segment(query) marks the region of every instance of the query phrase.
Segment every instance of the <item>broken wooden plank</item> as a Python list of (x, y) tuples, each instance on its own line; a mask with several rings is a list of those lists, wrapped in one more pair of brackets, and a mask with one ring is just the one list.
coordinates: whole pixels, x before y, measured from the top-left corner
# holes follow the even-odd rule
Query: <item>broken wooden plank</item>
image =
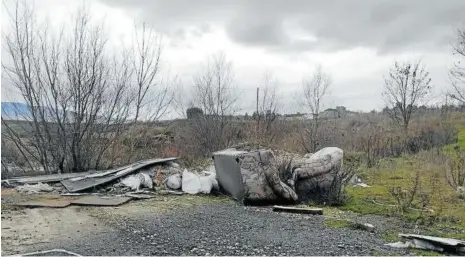
[(131, 200), (133, 198), (129, 197), (112, 197), (92, 196), (86, 196), (81, 198), (80, 198), (71, 202), (71, 204), (77, 205), (98, 206), (118, 206), (123, 204)]
[(273, 211), (276, 212), (286, 212), (293, 213), (306, 214), (319, 215), (323, 215), (323, 210), (320, 208), (302, 208), (294, 207), (278, 206), (274, 205), (276, 206), (273, 206)]
[(137, 162), (133, 164), (125, 166), (120, 168), (107, 171), (104, 170), (105, 176), (88, 176), (78, 180), (72, 179), (61, 181), (63, 185), (69, 192), (73, 193), (85, 190), (111, 182), (117, 179), (128, 175), (148, 166), (175, 160), (179, 158), (173, 157), (171, 158), (157, 159), (153, 159)]
[(33, 200), (19, 203), (15, 204), (18, 206), (27, 207), (39, 207), (58, 208), (63, 208), (68, 206), (72, 203), (70, 201), (61, 199), (41, 199), (39, 200)]

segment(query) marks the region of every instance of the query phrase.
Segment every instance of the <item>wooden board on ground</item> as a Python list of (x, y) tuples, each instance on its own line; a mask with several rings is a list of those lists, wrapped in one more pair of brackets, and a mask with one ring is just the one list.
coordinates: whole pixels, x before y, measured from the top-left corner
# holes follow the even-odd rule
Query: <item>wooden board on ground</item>
[(19, 203), (15, 204), (18, 206), (27, 207), (39, 207), (58, 208), (63, 208), (68, 206), (72, 203), (68, 200), (60, 199), (40, 199), (38, 200), (33, 200)]
[(276, 212), (284, 212), (295, 213), (306, 214), (319, 215), (323, 215), (323, 210), (320, 208), (308, 208), (310, 207), (304, 208), (291, 207), (281, 206), (273, 206), (273, 211)]
[(77, 205), (99, 206), (118, 206), (127, 202), (131, 200), (133, 198), (129, 197), (108, 197), (96, 196), (92, 195), (94, 196), (85, 196), (71, 202), (72, 204)]

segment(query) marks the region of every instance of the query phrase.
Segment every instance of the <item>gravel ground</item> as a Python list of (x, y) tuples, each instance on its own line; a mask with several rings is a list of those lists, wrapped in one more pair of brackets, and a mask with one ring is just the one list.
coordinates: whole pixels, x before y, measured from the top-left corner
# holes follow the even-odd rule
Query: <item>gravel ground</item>
[[(157, 208), (158, 205), (169, 206), (157, 200), (132, 202), (118, 208), (68, 208), (54, 211), (66, 211), (68, 230), (59, 237), (42, 244), (27, 246), (27, 251), (47, 250), (57, 248), (65, 249), (83, 255), (240, 255), (353, 255), (392, 254), (403, 255), (407, 252), (397, 251), (383, 246), (384, 242), (380, 233), (371, 233), (366, 231), (341, 228), (327, 228), (324, 221), (325, 217), (272, 212), (270, 208), (262, 207), (244, 207), (231, 202), (214, 202), (190, 204), (179, 204), (174, 208)], [(73, 220), (72, 211), (81, 217), (80, 222), (71, 228), (69, 223)], [(99, 228), (93, 232), (89, 227)], [(83, 219), (83, 214), (89, 218)]]

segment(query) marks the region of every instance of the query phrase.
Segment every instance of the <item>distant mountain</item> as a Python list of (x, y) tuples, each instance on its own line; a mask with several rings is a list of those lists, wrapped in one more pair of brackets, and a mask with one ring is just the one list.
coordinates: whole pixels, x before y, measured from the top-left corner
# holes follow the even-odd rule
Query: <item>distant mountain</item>
[(31, 110), (28, 105), (24, 103), (14, 102), (2, 102), (1, 105), (1, 115), (3, 119), (8, 120), (31, 120)]
[[(1, 105), (1, 115), (3, 119), (8, 120), (13, 120), (32, 121), (32, 119), (33, 121), (31, 108), (26, 104), (25, 103), (13, 102), (2, 102)], [(45, 112), (45, 119), (48, 121), (55, 121), (54, 117), (55, 113), (52, 108), (42, 107)], [(73, 113), (69, 112), (68, 111), (68, 115)], [(67, 117), (71, 117), (73, 116), (69, 116)]]
[[(31, 108), (27, 104), (18, 102), (1, 102), (1, 117), (5, 120), (28, 121), (32, 121), (32, 115)], [(50, 122), (56, 121), (55, 116), (54, 118), (55, 113), (52, 108), (43, 107), (45, 112), (46, 120)], [(75, 113), (71, 111), (67, 111), (66, 116), (71, 123), (75, 114)], [(97, 123), (105, 123), (107, 122), (105, 118), (97, 115)]]

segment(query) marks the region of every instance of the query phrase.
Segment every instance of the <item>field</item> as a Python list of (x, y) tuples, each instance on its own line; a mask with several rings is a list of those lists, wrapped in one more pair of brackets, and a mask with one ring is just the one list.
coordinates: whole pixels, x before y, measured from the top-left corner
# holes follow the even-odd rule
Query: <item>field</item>
[[(371, 187), (356, 187), (350, 184), (346, 186), (346, 199), (336, 206), (321, 205), (309, 202), (300, 204), (323, 207), (325, 215), (320, 223), (307, 225), (312, 229), (317, 227), (322, 231), (326, 229), (336, 238), (342, 238), (351, 233), (370, 233), (367, 231), (359, 232), (361, 221), (376, 225), (375, 244), (398, 241), (397, 233), (416, 233), (461, 239), (465, 239), (465, 197), (456, 191), (450, 184), (447, 178), (450, 171), (448, 164), (457, 159), (459, 154), (465, 150), (465, 114), (458, 112), (449, 114), (446, 118), (436, 111), (426, 115), (416, 116), (412, 123), (408, 133), (402, 133), (381, 114), (366, 114), (338, 119), (325, 120), (320, 124), (323, 128), (316, 138), (322, 146), (338, 146), (344, 150), (344, 167), (355, 167), (356, 176)], [(179, 120), (161, 124), (138, 124), (124, 132), (121, 137), (112, 147), (116, 166), (135, 160), (157, 157), (178, 156), (182, 158), (181, 164), (192, 169), (207, 165), (210, 161), (209, 154), (205, 155), (204, 142), (191, 132), (192, 120)], [(304, 121), (275, 121), (269, 129), (257, 127), (255, 121), (234, 121), (223, 135), (231, 138), (227, 145), (218, 144), (214, 147), (237, 146), (242, 149), (269, 148), (274, 150), (276, 154), (289, 153), (303, 155), (306, 151), (303, 131), (310, 124)], [(164, 215), (180, 208), (192, 210), (224, 208), (228, 212), (233, 211), (228, 206), (234, 203), (225, 197), (218, 198), (210, 197), (182, 197), (160, 204), (160, 200), (150, 201), (144, 206), (130, 204), (123, 210), (138, 210), (142, 213), (151, 212)], [(2, 189), (2, 210), (13, 213), (19, 211), (12, 204), (25, 196), (3, 195)], [(2, 144), (2, 148), (10, 150), (7, 155), (2, 155), (2, 158), (20, 167), (22, 158), (11, 144)], [(369, 251), (362, 250), (358, 253), (374, 255), (400, 254), (375, 247)], [(70, 215), (76, 212), (92, 216), (96, 210), (76, 209)], [(126, 214), (128, 220), (141, 218), (132, 211)], [(86, 218), (85, 222), (100, 224), (92, 218)], [(413, 252), (424, 255), (432, 253), (418, 251)], [(42, 213), (41, 219), (48, 219), (46, 213)], [(337, 253), (344, 254), (345, 250), (338, 249)], [(256, 226), (252, 218), (247, 221)], [(463, 172), (463, 165), (461, 170), (457, 169), (453, 172)], [(181, 242), (179, 247), (185, 247), (185, 242)], [(131, 150), (131, 158), (125, 158)], [(22, 173), (30, 174), (27, 168)], [(114, 229), (101, 224), (105, 229)], [(128, 253), (120, 249), (119, 254)], [(261, 229), (259, 233), (269, 233)], [(226, 219), (220, 222), (230, 222)], [(29, 136), (24, 132), (23, 137)], [(25, 124), (13, 124), (19, 126)]]

